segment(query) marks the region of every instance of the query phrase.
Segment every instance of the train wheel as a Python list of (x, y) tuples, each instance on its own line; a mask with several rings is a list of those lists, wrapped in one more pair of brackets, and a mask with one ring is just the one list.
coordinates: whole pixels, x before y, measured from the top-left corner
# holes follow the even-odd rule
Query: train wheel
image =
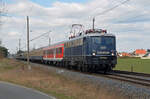
[(106, 65), (104, 72), (104, 74), (105, 74), (110, 71), (111, 68), (110, 65)]
[(44, 64), (48, 63), (46, 62), (48, 61), (44, 61)]
[(94, 65), (92, 65), (91, 70), (92, 74), (94, 71)]
[(77, 70), (80, 71), (80, 65), (78, 63), (77, 68)]
[(79, 71), (83, 72), (83, 68), (81, 64), (79, 64)]
[(86, 72), (86, 69), (83, 65), (82, 70), (82, 72)]
[(88, 65), (84, 65), (84, 72), (88, 72)]
[(64, 67), (67, 68), (67, 62), (64, 62)]
[(61, 68), (62, 66), (64, 69), (65, 65), (65, 62), (63, 60)]
[(90, 65), (87, 65), (87, 72), (90, 72)]
[(82, 72), (84, 72), (83, 67), (81, 65), (80, 70)]
[(92, 65), (88, 65), (88, 72), (92, 72)]
[(70, 69), (70, 65), (68, 61), (67, 64), (67, 69)]

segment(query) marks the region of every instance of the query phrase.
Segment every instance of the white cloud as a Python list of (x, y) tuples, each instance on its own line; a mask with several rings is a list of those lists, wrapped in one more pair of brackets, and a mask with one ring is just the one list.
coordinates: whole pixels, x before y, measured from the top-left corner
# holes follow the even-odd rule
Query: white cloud
[(16, 36), (17, 34), (17, 32), (9, 32), (8, 35), (11, 36)]
[[(92, 0), (86, 3), (66, 3), (58, 1), (53, 3), (50, 7), (45, 7), (27, 0), (16, 0), (16, 2), (12, 4), (7, 4), (8, 8), (8, 14), (12, 16), (13, 17), (8, 17), (3, 27), (0, 37), (1, 38), (5, 35), (7, 39), (7, 43), (8, 48), (12, 49), (16, 49), (14, 46), (17, 46), (17, 43), (12, 46), (12, 42), (16, 43), (20, 37), (24, 40), (21, 42), (25, 43), (26, 37), (26, 18), (25, 16), (29, 15), (30, 17), (30, 30), (32, 31), (30, 34), (31, 38), (33, 38), (46, 32), (50, 30), (52, 30), (51, 36), (52, 38), (52, 42), (54, 43), (56, 42), (65, 40), (69, 32), (69, 31), (71, 24), (76, 23), (80, 23), (85, 25), (85, 28), (89, 28), (92, 24), (91, 23), (92, 17), (98, 13), (99, 13), (116, 5), (120, 2), (122, 2), (122, 0), (116, 0), (118, 1), (110, 0)], [(146, 0), (142, 1), (141, 0), (133, 1), (132, 0), (128, 2), (128, 3), (121, 6), (103, 15), (99, 16), (96, 17), (96, 27), (107, 29), (108, 29), (109, 32), (116, 34), (118, 42), (116, 43), (118, 44), (117, 48), (120, 50), (127, 50), (132, 47), (135, 48), (141, 48), (142, 46), (145, 48), (150, 46), (143, 45), (139, 40), (135, 42), (131, 39), (135, 39), (140, 40), (144, 37), (144, 42), (148, 42), (149, 41), (150, 33), (149, 35), (150, 27), (149, 29), (150, 21), (149, 15), (150, 11), (150, 7), (148, 5), (150, 2)], [(39, 45), (37, 43), (36, 46), (45, 45), (48, 44), (48, 38), (44, 37), (38, 40)], [(123, 49), (123, 46), (126, 46), (126, 49)], [(32, 47), (32, 44), (37, 42), (36, 41), (31, 44)]]

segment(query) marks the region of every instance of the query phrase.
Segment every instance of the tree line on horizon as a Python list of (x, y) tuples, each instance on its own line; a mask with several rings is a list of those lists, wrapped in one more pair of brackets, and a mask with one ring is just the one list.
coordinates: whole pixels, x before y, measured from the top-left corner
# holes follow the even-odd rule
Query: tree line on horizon
[(7, 57), (8, 55), (8, 49), (0, 45), (0, 57)]

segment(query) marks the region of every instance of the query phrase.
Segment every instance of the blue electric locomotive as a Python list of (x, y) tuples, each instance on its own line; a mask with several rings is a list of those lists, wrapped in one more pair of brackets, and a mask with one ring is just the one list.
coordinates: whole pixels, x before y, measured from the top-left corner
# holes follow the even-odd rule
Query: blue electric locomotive
[(82, 71), (88, 72), (93, 71), (97, 71), (102, 70), (106, 72), (106, 71), (110, 71), (113, 67), (114, 68), (117, 63), (116, 46), (116, 39), (114, 35), (106, 33), (106, 32), (107, 31), (99, 29), (101, 30), (97, 30), (91, 31), (93, 30), (86, 31), (86, 33), (80, 36), (72, 38), (72, 39), (64, 43), (64, 57), (63, 59), (64, 65), (68, 67), (69, 68), (77, 68)]

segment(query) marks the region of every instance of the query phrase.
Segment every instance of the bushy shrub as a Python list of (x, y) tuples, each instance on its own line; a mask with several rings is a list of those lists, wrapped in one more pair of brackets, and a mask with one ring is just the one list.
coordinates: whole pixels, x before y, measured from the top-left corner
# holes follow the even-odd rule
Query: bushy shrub
[(0, 46), (0, 57), (7, 57), (8, 53), (8, 49), (4, 47)]

